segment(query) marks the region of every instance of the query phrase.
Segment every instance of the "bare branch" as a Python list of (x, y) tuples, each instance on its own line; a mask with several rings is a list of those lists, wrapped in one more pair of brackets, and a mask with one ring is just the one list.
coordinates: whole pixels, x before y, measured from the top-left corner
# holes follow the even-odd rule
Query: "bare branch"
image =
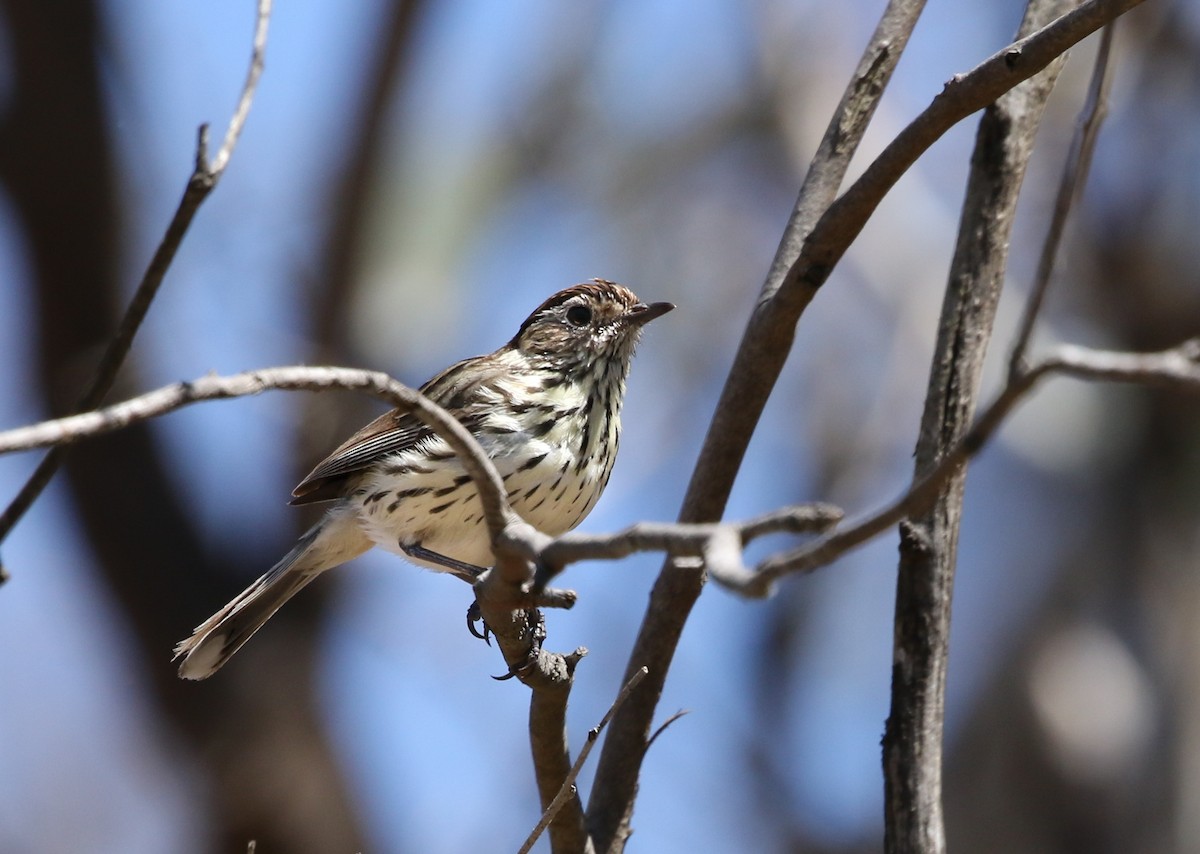
[(237, 106), (229, 124), (222, 144), (211, 164), (203, 164), (214, 185), (224, 172), (245, 124), (264, 65), (264, 59), (268, 28), (273, 0), (258, 0), (256, 20), (251, 60)]
[(682, 718), (690, 713), (690, 710), (684, 709), (680, 709), (668, 717), (651, 735), (647, 741), (647, 751), (651, 748), (653, 744), (669, 727)]
[[(841, 519), (842, 511), (827, 504), (814, 504), (783, 508), (741, 523), (687, 524), (640, 523), (611, 535), (567, 534), (555, 539), (536, 531), (512, 512), (500, 475), (473, 436), (451, 415), (418, 392), (380, 372), (336, 367), (295, 366), (270, 368), (226, 376), (210, 375), (188, 382), (179, 382), (95, 411), (51, 420), (0, 432), (0, 454), (65, 446), (153, 419), (195, 403), (256, 395), (269, 390), (324, 391), (339, 389), (364, 392), (413, 414), (449, 443), (475, 484), (492, 537), (504, 547), (498, 550), (523, 562), (507, 580), (521, 587), (533, 578), (524, 561), (537, 561), (555, 570), (539, 578), (539, 589), (564, 566), (586, 559), (617, 559), (642, 551), (661, 551), (680, 556), (701, 556), (714, 536), (734, 535), (739, 546), (757, 537), (783, 532), (798, 533), (824, 531)], [(540, 590), (526, 603), (565, 608), (574, 604), (576, 594), (567, 590)]]
[(1052, 216), (1043, 245), (1036, 274), (1011, 351), (1009, 366), (1010, 377), (1024, 369), (1028, 345), (1048, 287), (1064, 229), (1071, 207), (1086, 179), (1099, 130), (1107, 111), (1107, 94), (1111, 78), (1109, 74), (1109, 60), (1114, 24), (1110, 23), (1103, 30), (1095, 61), (1087, 98), (1072, 143), (1058, 190)]
[(571, 607), (575, 595), (569, 591), (545, 591), (539, 599), (527, 592), (533, 569), (526, 561), (512, 555), (513, 543), (519, 543), (523, 552), (533, 552), (549, 539), (512, 512), (500, 475), (471, 434), (452, 416), (421, 394), (382, 373), (334, 367), (281, 367), (223, 377), (213, 375), (165, 387), (100, 410), (0, 432), (0, 454), (49, 446), (61, 447), (154, 418), (193, 403), (252, 395), (271, 389), (321, 391), (337, 388), (367, 392), (416, 416), (450, 445), (475, 485), (498, 559), (497, 565), (474, 586), (486, 623), (496, 636), (511, 672), (531, 687), (569, 685), (570, 669), (562, 656), (541, 650), (540, 613), (523, 610), (538, 600), (557, 607)]
[(586, 651), (582, 648), (565, 657), (541, 652), (536, 676), (521, 679), (531, 690), (529, 720), (530, 745), (540, 803), (544, 811), (553, 807), (553, 814), (544, 817), (550, 830), (551, 849), (555, 852), (592, 852), (592, 848), (582, 804), (575, 787), (563, 783), (572, 774), (567, 732), (566, 713), (575, 667)]
[[(922, 0), (889, 0), (829, 123), (808, 170), (737, 353), (695, 469), (680, 514), (680, 521), (701, 522), (720, 518), (754, 428), (791, 347), (798, 318), (810, 300), (784, 291), (788, 275), (804, 250), (811, 233), (837, 195), (846, 172), (925, 4)], [(652, 680), (666, 672), (651, 667)], [(626, 711), (639, 705), (636, 699)]]
[[(229, 161), (248, 114), (262, 69), (272, 0), (259, 0), (258, 5), (250, 68), (223, 143), (212, 165), (207, 162), (207, 124), (199, 128), (194, 170), (188, 181), (183, 197), (135, 292), (114, 336), (102, 356), (91, 385), (81, 398), (74, 411), (83, 412), (97, 408), (110, 391), (120, 368), (198, 209), (215, 187)], [(64, 446), (57, 446), (45, 456), (17, 495), (0, 516), (0, 544), (36, 500), (61, 466), (67, 452)]]
[[(914, 481), (923, 480), (970, 427), (979, 397), (983, 367), (1004, 282), (1011, 234), (1019, 196), (1045, 106), (1066, 57), (1058, 54), (1041, 71), (1005, 93), (986, 109), (979, 123), (955, 247), (938, 324), (938, 332), (914, 454)], [(965, 464), (952, 469), (931, 501), (921, 512), (902, 522), (895, 596), (890, 708), (882, 741), (884, 781), (884, 850), (890, 854), (939, 854), (946, 849), (942, 802), (942, 764), (945, 685), (958, 539), (966, 474)], [(1018, 33), (1018, 39), (1047, 25), (1077, 0), (1029, 0)]]
[[(519, 850), (518, 854), (527, 854), (545, 829), (549, 826), (557, 814), (570, 798), (577, 794), (575, 782), (593, 747), (599, 736), (621, 705), (647, 674), (647, 668), (642, 667), (633, 674), (625, 684), (608, 710), (599, 723), (589, 731), (586, 741), (555, 797), (544, 811), (543, 816)], [(664, 724), (664, 728), (680, 715), (676, 715)]]
[[(786, 360), (800, 316), (885, 194), (920, 155), (951, 126), (1037, 72), (1078, 41), (1143, 0), (1091, 0), (1078, 10), (1005, 50), (953, 82), (838, 201), (832, 200), (924, 4), (891, 0), (832, 119), (813, 162), (725, 384), (680, 513), (680, 521), (710, 521), (720, 517), (754, 429)], [(650, 684), (619, 713), (602, 753), (588, 810), (599, 850), (620, 851), (627, 836), (638, 774), (653, 714), (683, 626), (705, 582), (702, 570), (683, 571), (674, 563), (659, 575), (626, 672), (645, 664), (651, 667)]]
[(568, 533), (531, 549), (526, 557), (540, 564), (535, 585), (540, 588), (569, 564), (585, 560), (617, 560), (639, 552), (663, 552), (673, 557), (701, 557), (711, 552), (713, 540), (730, 538), (736, 551), (739, 566), (741, 548), (753, 539), (774, 533), (813, 533), (827, 530), (841, 520), (843, 512), (832, 505), (816, 503), (786, 507), (744, 522), (695, 524), (640, 522), (614, 534), (592, 534)]
[(789, 574), (810, 572), (823, 566), (909, 517), (923, 512), (943, 488), (947, 480), (969, 459), (980, 451), (1019, 402), (1045, 377), (1056, 374), (1082, 379), (1179, 388), (1200, 392), (1200, 337), (1158, 353), (1134, 353), (1099, 350), (1070, 345), (1060, 347), (1036, 365), (1010, 381), (992, 404), (979, 415), (972, 427), (924, 478), (887, 506), (793, 551), (772, 556), (761, 562), (752, 574), (728, 576), (713, 574), (714, 580), (744, 595), (759, 596), (769, 594), (772, 583)]
[[(746, 521), (708, 524), (640, 523), (610, 534), (569, 533), (553, 539), (539, 533), (527, 539), (525, 528), (505, 521), (513, 514), (493, 465), (471, 435), (453, 417), (415, 391), (379, 372), (343, 368), (306, 366), (263, 369), (224, 377), (213, 375), (164, 387), (100, 410), (0, 432), (0, 454), (68, 444), (136, 424), (198, 402), (254, 395), (270, 390), (324, 391), (338, 389), (365, 392), (392, 405), (406, 408), (446, 439), (464, 462), (484, 500), (490, 526), (498, 526), (502, 538), (516, 544), (524, 556), (556, 569), (538, 577), (541, 583), (567, 565), (586, 560), (612, 560), (647, 551), (663, 552), (674, 557), (699, 557), (711, 552), (711, 539), (734, 534), (741, 545), (773, 533), (810, 533), (827, 531), (842, 519), (841, 509), (821, 503), (785, 507)], [(744, 595), (767, 596), (773, 583), (787, 574), (810, 572), (825, 565), (924, 508), (954, 470), (982, 448), (1021, 399), (1046, 375), (1057, 374), (1084, 379), (1200, 389), (1200, 341), (1199, 337), (1159, 353), (1128, 353), (1064, 345), (1012, 382), (978, 418), (971, 429), (929, 475), (885, 507), (803, 547), (765, 559), (750, 573), (712, 572), (714, 580)], [(534, 595), (533, 603), (547, 607), (572, 607), (576, 597), (572, 591), (546, 589)]]
[(802, 291), (791, 299), (803, 309), (812, 298), (802, 295), (820, 287), (888, 192), (926, 150), (959, 121), (987, 106), (1015, 86), (1041, 71), (1075, 44), (1146, 0), (1089, 0), (1077, 8), (996, 53), (966, 74), (955, 75), (946, 85), (942, 93), (888, 145), (846, 192), (831, 205), (813, 229), (799, 260), (789, 269), (784, 289)]
[(1200, 338), (1192, 338), (1173, 348), (1156, 353), (1136, 353), (1100, 350), (1071, 345), (1061, 345), (1041, 362), (1042, 370), (1078, 378), (1195, 390), (1200, 389)]
[(474, 481), (492, 537), (498, 540), (509, 526), (521, 530), (528, 528), (509, 507), (502, 481), (491, 462), (470, 433), (455, 418), (421, 394), (380, 372), (334, 367), (276, 367), (227, 376), (208, 375), (193, 381), (170, 385), (103, 409), (0, 432), (0, 454), (51, 446), (65, 446), (81, 440), (139, 423), (197, 402), (255, 395), (271, 389), (322, 391), (338, 388), (366, 392), (414, 415), (450, 445)]
[[(547, 807), (559, 792), (571, 766), (566, 727), (566, 711), (577, 663), (587, 652), (583, 647), (568, 655), (546, 651), (542, 645), (546, 635), (544, 621), (540, 612), (532, 606), (527, 582), (528, 566), (525, 560), (501, 558), (497, 567), (484, 573), (474, 587), (479, 614), (495, 639), (508, 666), (508, 673), (503, 678), (515, 677), (531, 690), (528, 733), (537, 786), (543, 808)], [(581, 799), (572, 789), (550, 826), (552, 848), (556, 851), (587, 851), (589, 836)], [(519, 564), (516, 572), (504, 570), (505, 563)]]

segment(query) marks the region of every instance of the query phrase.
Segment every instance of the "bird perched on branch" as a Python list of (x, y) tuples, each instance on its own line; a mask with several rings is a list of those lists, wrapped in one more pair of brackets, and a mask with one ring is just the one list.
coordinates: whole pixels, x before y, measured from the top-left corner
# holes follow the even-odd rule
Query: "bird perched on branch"
[[(454, 415), (479, 443), (500, 473), (514, 511), (538, 530), (553, 536), (573, 529), (590, 513), (608, 482), (617, 451), (626, 377), (643, 325), (675, 308), (668, 302), (646, 304), (622, 285), (598, 279), (560, 291), (541, 304), (521, 325), (513, 339), (493, 353), (460, 361), (431, 379), (419, 390)], [(396, 409), (379, 417), (341, 445), (296, 487), (292, 503), (336, 502), (283, 559), (176, 647), (180, 677), (200, 680), (212, 675), (289, 599), (321, 573), (378, 546), (427, 567), (470, 580), (493, 562), (490, 538), (473, 482), (447, 443), (413, 416)]]

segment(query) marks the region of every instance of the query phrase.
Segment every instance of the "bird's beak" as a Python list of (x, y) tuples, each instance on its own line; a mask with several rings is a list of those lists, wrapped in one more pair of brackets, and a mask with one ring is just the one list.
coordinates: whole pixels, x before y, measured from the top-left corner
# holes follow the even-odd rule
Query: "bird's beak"
[(626, 322), (632, 326), (641, 326), (669, 312), (675, 308), (674, 304), (667, 302), (658, 302), (650, 304), (639, 303), (630, 308), (625, 315)]

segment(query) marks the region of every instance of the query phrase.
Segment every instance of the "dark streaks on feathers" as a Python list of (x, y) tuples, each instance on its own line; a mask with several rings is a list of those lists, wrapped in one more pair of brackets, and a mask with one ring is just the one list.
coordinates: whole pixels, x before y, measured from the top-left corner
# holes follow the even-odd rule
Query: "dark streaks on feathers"
[(548, 455), (548, 452), (532, 457), (520, 466), (517, 470), (519, 472), (527, 471), (535, 468), (543, 462)]

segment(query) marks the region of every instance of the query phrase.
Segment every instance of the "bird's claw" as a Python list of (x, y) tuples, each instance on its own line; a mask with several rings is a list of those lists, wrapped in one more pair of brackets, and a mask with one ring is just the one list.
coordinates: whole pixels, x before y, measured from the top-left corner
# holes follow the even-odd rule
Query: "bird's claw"
[(515, 677), (519, 676), (530, 668), (536, 663), (540, 649), (540, 643), (531, 648), (529, 653), (521, 663), (510, 665), (506, 673), (500, 676), (491, 676), (495, 681), (506, 681)]
[(518, 664), (511, 664), (504, 675), (491, 677), (497, 681), (506, 681), (518, 676), (536, 666), (539, 658), (546, 635), (544, 620), (538, 610), (530, 610), (525, 612), (528, 625), (529, 648), (524, 657), (523, 661)]
[(498, 676), (492, 676), (491, 678), (497, 681), (506, 681), (517, 676), (521, 668), (519, 667), (510, 667), (504, 675)]
[[(490, 637), (491, 632), (487, 624), (483, 619), (478, 602), (472, 602), (468, 609), (466, 617), (469, 632), (475, 637), (484, 641), (487, 645), (491, 646)], [(477, 623), (482, 626), (482, 631), (476, 628)]]

